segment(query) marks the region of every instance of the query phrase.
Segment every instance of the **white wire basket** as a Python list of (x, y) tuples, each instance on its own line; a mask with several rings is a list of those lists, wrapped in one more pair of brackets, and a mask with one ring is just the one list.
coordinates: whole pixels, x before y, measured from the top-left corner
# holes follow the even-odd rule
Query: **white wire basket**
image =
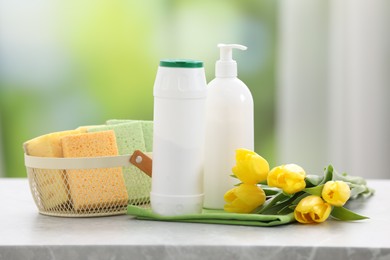
[(31, 192), (36, 205), (40, 213), (45, 215), (67, 217), (86, 217), (116, 215), (125, 214), (126, 210), (128, 204), (148, 206), (150, 202), (149, 197), (151, 186), (151, 178), (136, 167), (130, 163), (130, 155), (82, 158), (60, 158), (38, 157), (30, 156), (25, 154), (25, 164)]

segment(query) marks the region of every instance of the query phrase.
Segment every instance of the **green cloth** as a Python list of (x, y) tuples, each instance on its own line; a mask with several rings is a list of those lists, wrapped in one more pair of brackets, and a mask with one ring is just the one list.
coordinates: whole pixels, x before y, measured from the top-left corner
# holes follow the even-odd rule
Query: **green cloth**
[(147, 220), (163, 221), (176, 222), (189, 222), (198, 223), (219, 224), (234, 225), (255, 226), (275, 226), (282, 225), (290, 223), (295, 222), (293, 213), (285, 215), (271, 215), (251, 214), (229, 213), (225, 212), (222, 210), (214, 210), (204, 209), (202, 214), (195, 214), (175, 216), (163, 216), (153, 213), (150, 208), (143, 208), (131, 205), (128, 205), (127, 210), (127, 214), (134, 216), (138, 219)]

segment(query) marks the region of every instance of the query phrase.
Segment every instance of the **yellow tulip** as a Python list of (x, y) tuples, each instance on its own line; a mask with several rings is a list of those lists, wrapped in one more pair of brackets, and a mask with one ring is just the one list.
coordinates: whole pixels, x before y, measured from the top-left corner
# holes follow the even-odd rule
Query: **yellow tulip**
[(294, 215), (296, 220), (301, 223), (307, 224), (314, 223), (320, 223), (325, 221), (329, 217), (332, 208), (331, 205), (323, 201), (322, 197), (311, 195), (302, 199), (298, 204), (294, 211)]
[(266, 196), (264, 192), (261, 188), (256, 185), (252, 184), (242, 184), (230, 190), (224, 195), (225, 203), (224, 210), (228, 212), (241, 213), (250, 213), (256, 208), (261, 205), (265, 202)]
[(265, 159), (254, 152), (246, 149), (236, 149), (236, 164), (232, 170), (235, 176), (242, 182), (248, 184), (256, 184), (267, 179), (267, 175), (269, 171), (269, 164)]
[(306, 174), (303, 168), (295, 164), (285, 164), (287, 165), (282, 165), (274, 168), (269, 172), (267, 180), (267, 184), (272, 187), (281, 188), (284, 192), (289, 194), (293, 194), (302, 190), (306, 187), (305, 178)]
[(322, 191), (322, 197), (325, 201), (334, 206), (340, 207), (344, 205), (348, 200), (351, 192), (348, 184), (342, 181), (329, 181), (325, 183), (325, 184)]

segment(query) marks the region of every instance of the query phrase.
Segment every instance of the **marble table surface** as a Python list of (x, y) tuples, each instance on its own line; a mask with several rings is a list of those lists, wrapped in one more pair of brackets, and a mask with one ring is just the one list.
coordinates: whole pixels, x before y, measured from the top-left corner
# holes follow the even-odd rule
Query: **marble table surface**
[(333, 220), (317, 225), (294, 224), (270, 228), (264, 227), (232, 226), (224, 225), (147, 221), (137, 220), (128, 215), (90, 218), (66, 218), (46, 216), (39, 214), (31, 196), (27, 179), (0, 179), (0, 260), (17, 259), (151, 259), (281, 259), (390, 259), (390, 180), (369, 180), (368, 184), (376, 190), (376, 195), (366, 200), (360, 199), (352, 202), (348, 207), (360, 213), (369, 216), (369, 220), (353, 222), (344, 222)]

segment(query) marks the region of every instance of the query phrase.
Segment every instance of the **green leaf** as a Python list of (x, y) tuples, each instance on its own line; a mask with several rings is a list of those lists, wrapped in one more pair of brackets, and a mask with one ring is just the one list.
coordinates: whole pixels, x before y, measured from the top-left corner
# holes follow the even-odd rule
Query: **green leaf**
[(343, 207), (334, 207), (334, 208), (331, 213), (331, 216), (336, 219), (346, 221), (350, 221), (359, 220), (368, 219), (368, 217), (360, 215)]
[(370, 196), (374, 195), (375, 191), (375, 189), (368, 187), (367, 188), (363, 193), (358, 194), (358, 196), (362, 196), (364, 198), (368, 198)]
[(325, 170), (325, 175), (323, 179), (319, 184), (324, 184), (328, 181), (332, 180), (333, 178), (333, 170), (334, 170), (332, 165), (328, 165), (328, 166)]
[(271, 207), (269, 207), (262, 211), (261, 214), (266, 215), (275, 215), (279, 212), (278, 211), (285, 207), (284, 203), (278, 203), (276, 204)]
[(322, 192), (324, 184), (322, 184), (311, 188), (307, 188), (303, 190), (303, 191), (312, 195), (315, 195), (320, 197), (322, 196)]
[(255, 209), (253, 213), (262, 214), (274, 206), (279, 203), (282, 203), (292, 197), (290, 196), (289, 196), (280, 191), (280, 192), (270, 199), (267, 200), (263, 205), (256, 209)]
[(278, 215), (283, 215), (288, 214), (294, 211), (294, 210), (296, 206), (297, 205), (286, 204), (288, 205), (286, 205), (277, 212)]
[(258, 183), (259, 184), (264, 185), (268, 185), (267, 180), (265, 180)]
[(342, 181), (346, 183), (350, 186), (351, 192), (351, 199), (355, 199), (360, 196), (365, 197), (365, 198), (370, 196), (374, 194), (374, 190), (373, 189), (368, 187), (365, 179), (361, 177), (355, 176), (350, 176), (346, 173), (339, 174), (336, 170), (333, 170), (333, 175), (332, 180), (337, 181)]
[(283, 214), (281, 215), (287, 214), (293, 211), (301, 199), (309, 195), (309, 194), (303, 192), (299, 192), (295, 194), (291, 197), (291, 198), (284, 202), (279, 205), (279, 204), (276, 206), (280, 206), (278, 208), (277, 214)]
[(310, 195), (310, 194), (303, 192), (295, 194), (297, 195), (294, 200), (293, 202), (292, 200), (292, 205), (296, 205), (304, 198)]
[(293, 210), (290, 208), (292, 204), (301, 194), (306, 194), (302, 192), (301, 193), (297, 193), (293, 195), (291, 195), (283, 194), (286, 196), (280, 200), (274, 201), (267, 206), (269, 207), (264, 208), (261, 213), (266, 215), (269, 214), (275, 214), (282, 215), (287, 214), (292, 212)]
[(361, 177), (355, 176), (351, 176), (346, 173), (340, 174), (335, 170), (333, 172), (333, 176), (332, 180), (336, 181), (337, 180), (343, 181), (349, 183), (351, 183), (359, 185), (365, 185), (367, 184), (365, 179)]
[(277, 194), (281, 192), (280, 191), (279, 189), (264, 187), (261, 188), (264, 190), (264, 191), (267, 197), (268, 196), (272, 196)]
[(315, 175), (307, 175), (305, 179), (306, 183), (307, 188), (308, 187), (311, 187), (316, 186), (320, 184), (324, 177), (323, 176)]
[(359, 196), (357, 195), (367, 192), (365, 191), (369, 191), (367, 186), (366, 185), (362, 185), (350, 183), (349, 185), (351, 190), (350, 198), (355, 198)]

